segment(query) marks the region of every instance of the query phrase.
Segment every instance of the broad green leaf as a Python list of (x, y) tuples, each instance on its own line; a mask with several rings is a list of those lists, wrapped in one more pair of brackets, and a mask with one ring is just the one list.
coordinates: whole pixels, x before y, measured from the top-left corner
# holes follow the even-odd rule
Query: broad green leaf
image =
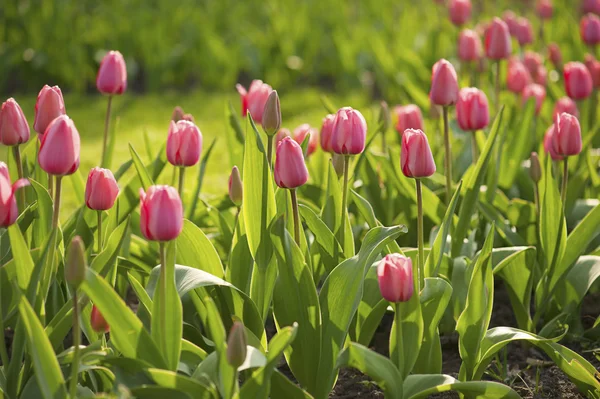
[(227, 127), (226, 131), (227, 135), (227, 140), (229, 152), (229, 157), (230, 165), (242, 165), (244, 152), (244, 141), (245, 143), (244, 133), (239, 118), (230, 101), (225, 108), (225, 114), (227, 122)]
[(484, 201), (480, 201), (478, 204), (478, 208), (489, 223), (494, 223), (497, 231), (500, 236), (508, 245), (515, 246), (522, 246), (526, 245), (526, 241), (517, 233), (513, 229), (513, 227), (509, 223), (495, 207)]
[(332, 232), (313, 210), (307, 206), (301, 204), (299, 207), (299, 212), (302, 218), (308, 227), (308, 228), (314, 235), (316, 241), (327, 254), (333, 258), (336, 254), (340, 255), (342, 251), (336, 238)]
[(448, 391), (456, 391), (470, 398), (477, 399), (520, 399), (521, 397), (513, 390), (508, 386), (496, 382), (484, 381), (462, 382), (448, 375), (411, 375), (406, 378), (403, 385), (405, 399), (417, 399), (426, 398), (433, 394)]
[(8, 227), (8, 233), (10, 240), (10, 244), (13, 257), (13, 261), (7, 264), (6, 269), (9, 280), (17, 282), (18, 286), (21, 290), (27, 289), (29, 283), (34, 269), (34, 264), (26, 242), (17, 223)]
[[(343, 189), (340, 183), (332, 163), (330, 161), (329, 164), (327, 182), (327, 189), (323, 207), (321, 211), (321, 217), (323, 221), (327, 226), (336, 236), (339, 242), (340, 233), (342, 226), (342, 191)], [(351, 252), (354, 253), (354, 242), (351, 228), (348, 220), (345, 221), (344, 245), (344, 249), (346, 256)], [(348, 194), (350, 197), (350, 192)]]
[(152, 368), (145, 369), (145, 373), (159, 386), (166, 388), (172, 388), (189, 395), (194, 398), (218, 398), (218, 393), (211, 387), (205, 385), (198, 381), (172, 371)]
[(362, 345), (369, 346), (373, 336), (389, 306), (389, 302), (383, 299), (380, 292), (377, 274), (377, 267), (378, 263), (376, 261), (369, 269), (365, 278), (363, 290), (363, 295), (356, 314), (356, 326), (353, 340)]
[(129, 219), (121, 223), (110, 235), (102, 252), (94, 258), (94, 259), (89, 267), (108, 280), (114, 286), (116, 279), (116, 261), (128, 231)]
[(336, 366), (337, 368), (346, 367), (352, 367), (372, 378), (385, 393), (385, 397), (391, 399), (403, 399), (402, 388), (402, 377), (396, 367), (388, 358), (377, 353), (362, 345), (355, 343), (350, 343), (339, 355)]
[[(238, 214), (237, 218), (237, 224), (235, 228), (228, 265), (226, 272), (226, 280), (245, 293), (249, 295), (250, 291), (250, 280), (254, 266), (254, 262), (248, 246), (247, 236), (245, 230), (243, 215)], [(240, 209), (240, 214), (244, 211)]]
[(288, 399), (314, 399), (310, 394), (303, 390), (297, 385), (291, 381), (284, 375), (278, 370), (275, 370), (271, 377), (270, 386), (270, 394), (272, 398), (282, 398), (284, 397)]
[(558, 282), (555, 294), (555, 300), (559, 307), (563, 312), (574, 313), (577, 315), (577, 309), (586, 294), (592, 286), (600, 277), (600, 256), (581, 256), (570, 270), (564, 279)]
[(169, 388), (157, 386), (147, 385), (141, 385), (130, 389), (131, 395), (136, 398), (155, 399), (161, 399), (165, 398), (174, 399), (193, 399), (193, 397), (177, 389), (173, 388)]
[(181, 233), (177, 239), (177, 254), (176, 258), (179, 263), (205, 271), (220, 278), (224, 277), (223, 267), (218, 253), (209, 239), (200, 228), (193, 223), (186, 219), (183, 224), (183, 228)]
[(532, 131), (535, 127), (535, 101), (531, 98), (520, 112), (520, 120), (517, 125), (518, 131), (513, 131), (512, 134), (507, 135), (508, 139), (506, 140), (505, 147), (502, 154), (500, 169), (498, 185), (504, 189), (509, 189), (513, 184), (514, 180), (521, 168), (522, 161), (529, 157), (533, 142)]
[(153, 180), (138, 154), (131, 144), (129, 144), (129, 148), (132, 159), (140, 180), (141, 185), (145, 191), (154, 184)]
[(35, 191), (37, 200), (36, 217), (33, 232), (34, 241), (37, 246), (41, 246), (51, 230), (51, 226), (53, 213), (53, 201), (49, 194), (47, 189), (35, 180), (30, 180), (31, 185)]

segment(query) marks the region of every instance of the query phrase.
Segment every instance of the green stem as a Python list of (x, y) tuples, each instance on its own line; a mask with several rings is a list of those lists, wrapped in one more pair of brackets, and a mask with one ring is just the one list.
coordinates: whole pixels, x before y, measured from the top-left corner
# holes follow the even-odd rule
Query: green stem
[(499, 105), (500, 85), (500, 65), (501, 61), (499, 59), (495, 64), (496, 68), (495, 75), (495, 84), (494, 99), (496, 111), (500, 110), (499, 109)]
[(563, 206), (563, 213), (565, 210), (567, 195), (568, 173), (568, 157), (565, 157), (563, 163), (563, 176), (561, 194), (561, 198)]
[(53, 197), (54, 187), (54, 179), (52, 175), (48, 173), (47, 175), (48, 179), (48, 191), (51, 198)]
[(185, 174), (185, 167), (180, 167), (179, 170), (179, 174), (178, 189), (180, 197), (182, 200), (183, 201), (184, 186)]
[[(17, 167), (18, 177), (20, 179), (24, 178), (23, 166), (21, 156), (20, 147), (21, 146), (17, 145), (13, 147), (13, 152)], [(23, 211), (25, 207), (26, 203), (25, 190), (21, 189), (18, 198), (19, 203), (18, 206), (18, 211)]]
[(79, 348), (81, 343), (81, 333), (79, 325), (79, 307), (77, 295), (77, 291), (75, 288), (73, 295), (73, 344), (74, 352), (73, 359), (71, 365), (71, 371), (70, 390), (69, 388), (70, 396), (73, 399), (77, 397), (76, 395), (78, 378), (79, 352)]
[(6, 375), (6, 371), (9, 364), (9, 360), (6, 346), (5, 341), (5, 329), (4, 325), (3, 318), (2, 306), (0, 306), (0, 328), (1, 332), (0, 339), (1, 339), (0, 346), (0, 360), (2, 361), (2, 365), (5, 372)]
[(97, 224), (98, 242), (97, 244), (98, 248), (98, 252), (96, 253), (100, 254), (101, 253), (103, 248), (102, 233), (102, 211), (97, 211)]
[(418, 277), (420, 289), (421, 291), (424, 287), (424, 245), (424, 238), (423, 219), (422, 194), (421, 179), (415, 179), (416, 185), (417, 206), (418, 216), (417, 234), (418, 236)]
[(300, 248), (300, 226), (299, 213), (297, 197), (296, 189), (290, 189), (290, 193), (292, 204), (293, 215), (294, 225), (294, 238), (296, 243)]
[(59, 215), (61, 198), (61, 194), (62, 176), (56, 176), (55, 198), (54, 203), (53, 213), (52, 226), (53, 230), (57, 229), (59, 220)]
[(539, 188), (538, 183), (534, 183), (534, 197), (536, 212), (537, 217), (539, 222), (540, 209), (540, 205)]
[(404, 354), (403, 345), (402, 322), (401, 303), (395, 303), (393, 307), (394, 307), (395, 338), (396, 344), (396, 355), (393, 360), (395, 364), (403, 378), (405, 376), (403, 368), (404, 362), (403, 364)]
[(342, 205), (342, 216), (340, 228), (340, 243), (345, 253), (346, 249), (345, 242), (345, 231), (347, 215), (347, 202), (348, 190), (349, 168), (350, 158), (348, 155), (344, 155), (344, 173)]
[(472, 163), (476, 165), (478, 158), (479, 154), (477, 141), (476, 132), (477, 131), (473, 131), (471, 135), (471, 139), (472, 159)]
[(452, 162), (451, 147), (449, 131), (448, 112), (448, 106), (443, 106), (444, 137), (445, 155), (445, 163), (446, 185), (446, 203), (449, 204), (451, 199), (452, 183)]
[(267, 156), (269, 167), (272, 167), (272, 160), (273, 144), (274, 136), (267, 136), (268, 147)]
[(106, 110), (105, 123), (103, 141), (103, 148), (102, 152), (101, 165), (102, 167), (106, 167), (106, 155), (108, 138), (108, 134), (110, 122), (111, 109), (112, 99), (112, 95), (108, 97), (107, 112)]
[(381, 132), (381, 138), (382, 152), (385, 153), (387, 152), (386, 133), (386, 129), (382, 129)]

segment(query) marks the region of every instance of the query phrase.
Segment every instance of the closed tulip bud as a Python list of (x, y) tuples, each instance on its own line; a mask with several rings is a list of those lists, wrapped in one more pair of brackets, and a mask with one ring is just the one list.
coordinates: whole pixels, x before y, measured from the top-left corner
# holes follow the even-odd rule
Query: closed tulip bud
[(266, 102), (263, 113), (262, 122), (263, 128), (267, 135), (271, 136), (275, 134), (280, 128), (281, 124), (281, 118), (280, 101), (276, 90), (273, 90), (269, 95)]
[(203, 138), (201, 133), (197, 126), (191, 121), (181, 120), (176, 123), (171, 120), (168, 133), (166, 150), (168, 162), (175, 166), (184, 167), (192, 166), (198, 163), (202, 149)]
[(108, 95), (118, 95), (123, 94), (127, 87), (127, 74), (126, 65), (122, 54), (118, 51), (109, 51), (102, 60), (99, 68), (96, 80), (96, 85), (99, 92)]
[(482, 47), (481, 40), (479, 36), (474, 30), (465, 29), (459, 34), (458, 45), (458, 56), (461, 61), (467, 62), (476, 61), (480, 59), (482, 55)]
[(551, 19), (553, 14), (553, 8), (552, 4), (550, 0), (538, 0), (536, 6), (536, 11), (538, 15), (541, 19)]
[(108, 169), (106, 169), (95, 167), (89, 173), (86, 185), (85, 194), (85, 198), (86, 206), (91, 209), (100, 211), (107, 210), (113, 207), (115, 201), (119, 193), (119, 188), (112, 172)]
[(183, 110), (180, 106), (176, 106), (173, 111), (172, 116), (172, 120), (173, 122), (177, 122), (183, 119), (185, 114)]
[(543, 68), (543, 60), (541, 55), (535, 52), (531, 51), (526, 51), (523, 58), (523, 63), (528, 70), (534, 80), (541, 66)]
[(507, 81), (507, 88), (512, 92), (518, 94), (522, 92), (526, 86), (530, 84), (532, 81), (531, 75), (525, 65), (519, 61), (513, 61), (508, 64)]
[(397, 106), (394, 110), (397, 116), (397, 121), (396, 128), (397, 132), (401, 135), (408, 129), (413, 129), (424, 130), (424, 124), (422, 114), (420, 109), (417, 105), (413, 104), (403, 106)]
[(544, 87), (536, 83), (532, 83), (525, 87), (522, 93), (522, 103), (524, 106), (531, 97), (535, 100), (535, 112), (537, 116), (541, 110), (542, 105), (544, 100), (546, 96), (546, 91)]
[(565, 87), (567, 95), (574, 100), (581, 100), (589, 97), (592, 92), (593, 86), (593, 81), (591, 75), (585, 65), (579, 62), (570, 62), (565, 65), (563, 73), (565, 82)]
[(416, 129), (408, 129), (402, 134), (401, 153), (401, 166), (403, 174), (407, 177), (414, 178), (418, 178), (429, 177), (435, 173), (436, 167), (426, 135), (423, 131)]
[(432, 80), (430, 94), (429, 94), (431, 102), (437, 105), (444, 106), (454, 105), (458, 98), (458, 86), (457, 75), (455, 70), (451, 63), (444, 59), (440, 59), (432, 68)]
[(85, 253), (85, 247), (83, 241), (80, 236), (75, 236), (72, 240), (69, 246), (65, 263), (65, 278), (68, 284), (77, 289), (85, 279), (87, 264)]
[(242, 116), (246, 116), (249, 111), (255, 123), (262, 123), (263, 114), (268, 97), (273, 90), (272, 87), (264, 83), (260, 80), (253, 80), (248, 90), (239, 84), (236, 85), (236, 89), (240, 95), (242, 104)]
[(600, 42), (600, 19), (597, 15), (593, 14), (587, 14), (581, 19), (580, 26), (580, 31), (581, 37), (584, 43), (591, 46), (596, 45)]
[(244, 363), (247, 353), (247, 341), (245, 329), (242, 323), (236, 320), (231, 328), (227, 343), (226, 359), (229, 364), (236, 369)]
[(332, 137), (332, 148), (335, 153), (346, 155), (356, 155), (364, 152), (367, 130), (367, 125), (363, 116), (359, 111), (349, 107), (343, 107), (337, 111), (334, 123)]
[(7, 146), (13, 146), (28, 142), (30, 135), (30, 131), (28, 123), (19, 104), (12, 98), (9, 98), (6, 102), (3, 103), (0, 112), (0, 143), (1, 143)]
[(192, 114), (188, 113), (186, 113), (185, 115), (184, 113), (182, 120), (188, 121), (194, 123), (195, 123), (195, 120)]
[(292, 189), (301, 186), (307, 182), (308, 178), (308, 171), (306, 166), (302, 149), (299, 144), (289, 137), (286, 137), (278, 144), (276, 152), (276, 159), (274, 169), (274, 178), (277, 185), (282, 188)]
[(35, 111), (34, 130), (40, 134), (44, 134), (47, 128), (54, 119), (65, 114), (65, 107), (61, 89), (57, 86), (52, 87), (45, 85), (39, 93), (37, 99), (35, 107)]
[(382, 297), (386, 300), (393, 303), (406, 302), (410, 300), (414, 292), (414, 287), (412, 263), (410, 258), (397, 254), (388, 254), (380, 261), (377, 267), (377, 273), (379, 286)]
[(578, 155), (582, 149), (582, 141), (580, 124), (578, 118), (568, 113), (562, 113), (557, 116), (555, 126), (555, 133), (552, 142), (555, 152), (562, 156), (569, 156)]
[(332, 156), (332, 163), (337, 176), (342, 177), (344, 173), (345, 159), (344, 155), (340, 154), (333, 153)]
[(49, 174), (59, 176), (69, 175), (74, 173), (78, 169), (80, 160), (80, 136), (72, 120), (67, 115), (62, 115), (53, 120), (42, 137), (38, 157), (38, 161), (42, 169)]
[(533, 43), (533, 30), (531, 24), (527, 18), (522, 17), (517, 20), (518, 27), (516, 33), (516, 37), (521, 47), (527, 44)]
[(235, 166), (234, 166), (230, 175), (228, 183), (229, 198), (237, 207), (241, 206), (243, 198), (243, 185), (240, 174), (239, 169)]
[(575, 116), (575, 117), (579, 117), (579, 114), (576, 103), (572, 99), (568, 97), (562, 97), (556, 102), (555, 107), (553, 113), (553, 119), (555, 122), (557, 116), (562, 113), (568, 113)]
[(308, 124), (303, 124), (294, 129), (293, 138), (298, 144), (302, 145), (308, 134), (309, 136), (309, 140), (307, 148), (306, 158), (312, 154), (316, 151), (318, 145), (319, 139), (319, 133), (317, 129), (313, 128)]
[(103, 316), (95, 305), (93, 305), (91, 313), (90, 323), (94, 331), (98, 333), (108, 333), (110, 329), (109, 325)]
[(483, 129), (489, 125), (489, 107), (487, 98), (484, 92), (476, 88), (465, 88), (460, 91), (458, 101), (456, 107), (457, 120), (460, 128), (465, 131), (474, 131)]
[(547, 130), (544, 136), (543, 145), (545, 152), (550, 155), (553, 161), (559, 161), (565, 159), (555, 151), (553, 143), (554, 141), (554, 137), (556, 133), (555, 124), (552, 124)]
[(471, 15), (471, 10), (472, 6), (470, 0), (449, 0), (448, 7), (450, 18), (453, 24), (458, 26), (462, 25), (468, 21)]
[(548, 46), (548, 57), (556, 69), (562, 69), (563, 65), (563, 61), (562, 54), (558, 45), (559, 44), (554, 43), (550, 43)]
[(495, 16), (485, 32), (485, 50), (487, 58), (494, 60), (499, 60), (508, 58), (512, 51), (512, 47), (510, 35), (508, 28), (505, 22)]
[(594, 89), (600, 87), (600, 61), (598, 61), (590, 54), (586, 54), (584, 60), (585, 65), (589, 72), (592, 79)]
[(541, 179), (541, 167), (537, 152), (532, 152), (531, 155), (530, 160), (530, 164), (529, 173), (532, 180), (536, 183), (538, 183)]
[(386, 101), (381, 101), (380, 106), (380, 111), (378, 121), (380, 125), (383, 132), (387, 132), (389, 130), (391, 123), (391, 119), (389, 107)]
[(333, 130), (335, 118), (336, 114), (328, 114), (323, 120), (320, 133), (320, 142), (322, 150), (326, 152), (333, 153), (333, 146), (332, 142), (333, 134)]
[(540, 85), (545, 87), (547, 83), (548, 75), (547, 71), (544, 65), (540, 65), (534, 79), (534, 82)]
[(7, 166), (4, 162), (0, 162), (0, 227), (5, 228), (13, 224), (14, 224), (19, 214), (15, 194), (17, 190), (30, 184), (27, 179), (21, 179), (17, 181), (11, 186), (10, 177)]
[(181, 199), (176, 189), (170, 186), (156, 185), (148, 188), (146, 193), (140, 188), (140, 229), (146, 239), (153, 241), (159, 241), (163, 242), (176, 239), (182, 231), (183, 223), (183, 211)]
[(598, 15), (600, 15), (600, 0), (583, 0), (582, 7), (582, 11), (584, 14), (591, 13)]
[(276, 135), (275, 136), (275, 145), (277, 146), (280, 141), (284, 139), (283, 138), (287, 137), (291, 137), (291, 132), (286, 128), (280, 128)]
[(516, 36), (519, 28), (518, 20), (518, 16), (512, 11), (510, 10), (506, 10), (502, 15), (502, 19), (506, 24), (508, 28), (510, 36)]

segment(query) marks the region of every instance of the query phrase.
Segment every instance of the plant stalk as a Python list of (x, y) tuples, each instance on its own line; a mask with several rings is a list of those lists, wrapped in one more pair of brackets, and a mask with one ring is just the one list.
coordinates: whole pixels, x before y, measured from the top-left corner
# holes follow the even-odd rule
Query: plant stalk
[(9, 361), (8, 354), (5, 341), (5, 328), (3, 320), (3, 317), (2, 306), (0, 306), (0, 328), (1, 332), (0, 339), (1, 339), (0, 346), (0, 360), (2, 361), (2, 365), (6, 375), (7, 366), (9, 365)]
[(73, 359), (71, 365), (71, 377), (69, 389), (70, 397), (74, 399), (76, 397), (78, 377), (79, 353), (79, 349), (81, 342), (81, 333), (79, 323), (79, 306), (78, 301), (77, 290), (75, 289), (72, 297), (73, 303), (73, 342), (74, 354)]
[(184, 186), (185, 176), (185, 167), (180, 167), (179, 170), (179, 174), (178, 189), (180, 197), (182, 200), (183, 201)]
[(48, 179), (48, 191), (51, 198), (54, 196), (54, 179), (52, 175), (48, 173), (47, 175)]
[(494, 99), (496, 111), (500, 110), (499, 109), (499, 105), (500, 85), (500, 65), (501, 61), (499, 60), (495, 63), (496, 69), (495, 78), (495, 82)]
[(293, 215), (294, 227), (294, 238), (296, 243), (300, 248), (300, 224), (298, 204), (296, 189), (290, 189), (290, 193), (292, 204)]
[(267, 140), (268, 144), (267, 149), (267, 158), (269, 166), (270, 167), (272, 167), (272, 162), (273, 144), (274, 136), (267, 136)]
[[(404, 378), (403, 361), (404, 354), (403, 345), (402, 322), (401, 303), (394, 303), (394, 321), (396, 329), (395, 331), (396, 347), (396, 356), (393, 360), (394, 363), (400, 372), (400, 373)], [(391, 356), (391, 350), (390, 353)]]
[(448, 111), (448, 106), (443, 106), (444, 137), (445, 153), (445, 163), (446, 185), (446, 203), (449, 204), (451, 199), (452, 183), (452, 164), (451, 145), (449, 133)]
[(52, 226), (53, 230), (56, 230), (58, 226), (60, 208), (61, 196), (62, 176), (56, 176), (56, 180), (55, 195), (53, 213)]
[(479, 156), (478, 146), (477, 142), (476, 131), (473, 131), (471, 137), (472, 160), (472, 164), (476, 164)]
[(106, 167), (106, 155), (108, 139), (108, 134), (110, 122), (111, 108), (112, 100), (112, 96), (111, 94), (108, 98), (107, 109), (105, 118), (105, 122), (103, 142), (103, 148), (102, 152), (101, 165), (102, 167)]
[(563, 206), (563, 212), (565, 211), (567, 195), (568, 175), (568, 157), (565, 157), (563, 163), (563, 176), (561, 194), (561, 198)]
[(424, 262), (425, 264), (424, 255), (424, 240), (423, 217), (422, 194), (421, 179), (415, 179), (416, 185), (417, 206), (418, 216), (417, 234), (418, 236), (418, 278), (420, 290), (424, 289)]
[(102, 234), (102, 211), (97, 211), (97, 225), (98, 241), (97, 245), (98, 249), (98, 253), (99, 255), (102, 251), (103, 247)]
[(347, 207), (348, 187), (349, 171), (350, 155), (344, 155), (344, 175), (342, 205), (342, 216), (340, 228), (340, 243), (345, 253), (346, 249), (345, 242), (345, 231), (347, 215)]
[[(24, 175), (21, 154), (19, 144), (13, 147), (13, 152), (17, 167), (18, 177), (20, 179), (24, 178)], [(26, 202), (25, 190), (21, 189), (18, 198), (19, 203), (18, 206), (18, 210), (22, 212), (25, 208)]]

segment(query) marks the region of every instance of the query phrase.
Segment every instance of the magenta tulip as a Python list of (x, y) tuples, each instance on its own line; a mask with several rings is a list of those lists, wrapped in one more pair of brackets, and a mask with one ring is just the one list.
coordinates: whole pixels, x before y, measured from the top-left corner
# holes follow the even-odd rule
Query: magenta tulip
[(0, 112), (0, 143), (1, 143), (7, 146), (15, 146), (27, 142), (30, 137), (30, 131), (28, 123), (20, 106), (13, 98), (9, 98), (6, 102), (3, 103)]
[(382, 297), (388, 301), (395, 303), (409, 301), (414, 292), (414, 287), (412, 263), (410, 258), (397, 254), (388, 254), (380, 261), (377, 267), (377, 273), (379, 286)]
[(458, 56), (462, 62), (470, 62), (479, 60), (482, 56), (483, 51), (480, 36), (474, 31), (469, 29), (465, 29), (459, 34), (458, 47)]
[(240, 95), (242, 104), (242, 116), (246, 116), (249, 111), (253, 120), (257, 123), (262, 123), (263, 114), (269, 95), (273, 90), (271, 86), (262, 82), (262, 80), (253, 80), (248, 90), (239, 84), (236, 85), (236, 89)]
[(42, 137), (38, 157), (38, 161), (42, 169), (49, 174), (59, 176), (69, 175), (74, 173), (78, 169), (80, 160), (80, 136), (72, 120), (67, 115), (62, 115), (53, 120)]
[(156, 185), (148, 188), (146, 193), (140, 188), (140, 229), (145, 238), (152, 241), (159, 241), (163, 242), (176, 239), (182, 231), (183, 223), (183, 209), (180, 197), (176, 189), (170, 186), (160, 185)]
[(127, 74), (126, 65), (122, 54), (118, 51), (109, 51), (102, 60), (99, 68), (96, 80), (96, 85), (99, 92), (106, 95), (118, 95), (123, 94), (127, 87)]
[(579, 117), (578, 109), (576, 104), (571, 98), (567, 97), (562, 97), (556, 102), (555, 107), (553, 113), (553, 119), (555, 122), (558, 115), (562, 113), (566, 113), (576, 116), (574, 117)]
[(508, 58), (512, 51), (512, 47), (509, 30), (507, 24), (496, 16), (485, 31), (485, 50), (487, 58), (494, 60), (499, 60)]
[(276, 135), (275, 136), (275, 145), (277, 145), (283, 138), (287, 137), (291, 137), (291, 132), (286, 128), (280, 128)]
[(87, 207), (93, 210), (98, 210), (103, 211), (112, 208), (119, 193), (119, 188), (112, 172), (108, 169), (106, 169), (95, 167), (89, 173), (86, 185), (85, 194), (85, 200)]
[(538, 0), (536, 4), (536, 11), (539, 17), (544, 20), (547, 19), (551, 19), (553, 14), (553, 8), (552, 4), (550, 0)]
[(363, 116), (359, 111), (349, 107), (343, 107), (337, 111), (334, 122), (332, 137), (332, 148), (335, 153), (346, 155), (356, 155), (364, 152), (367, 130), (367, 125)]
[(528, 70), (524, 64), (521, 61), (515, 60), (509, 62), (508, 66), (507, 79), (507, 88), (512, 92), (518, 94), (522, 92), (526, 86), (533, 82), (530, 74)]
[(574, 100), (581, 100), (589, 97), (592, 92), (593, 86), (592, 78), (588, 70), (585, 65), (579, 62), (570, 62), (565, 65), (563, 73), (565, 82), (565, 87), (567, 95)]
[(503, 22), (505, 22), (508, 28), (510, 36), (516, 37), (519, 26), (518, 21), (518, 17), (513, 11), (509, 10), (507, 10), (502, 14), (502, 18)]
[(548, 46), (548, 57), (556, 69), (562, 69), (563, 65), (563, 60), (561, 51), (559, 46), (555, 43), (550, 43)]
[(402, 106), (398, 106), (393, 109), (397, 117), (397, 121), (396, 128), (397, 132), (401, 135), (408, 129), (416, 129), (423, 130), (424, 126), (423, 117), (420, 109), (417, 105), (413, 104)]
[(301, 146), (290, 137), (285, 137), (277, 146), (274, 170), (274, 178), (277, 185), (282, 188), (292, 189), (301, 186), (307, 182), (308, 178), (308, 171), (305, 162)]
[(9, 172), (7, 166), (4, 162), (0, 162), (0, 227), (6, 228), (15, 223), (19, 213), (15, 196), (17, 190), (29, 185), (29, 181), (26, 179), (20, 179), (11, 185)]
[(483, 129), (489, 125), (489, 107), (487, 98), (484, 92), (476, 88), (463, 88), (459, 94), (459, 99), (456, 106), (457, 120), (460, 128), (465, 131), (474, 131)]
[(584, 63), (589, 72), (592, 79), (593, 87), (596, 88), (600, 87), (600, 61), (596, 60), (591, 54), (586, 54), (584, 59)]
[(449, 0), (448, 8), (450, 19), (454, 25), (460, 26), (467, 22), (471, 15), (471, 10), (472, 6), (470, 0)]
[(458, 86), (457, 75), (455, 70), (451, 63), (444, 59), (440, 59), (432, 68), (432, 80), (430, 93), (429, 95), (432, 103), (441, 106), (447, 106), (455, 104), (458, 98)]
[(40, 134), (44, 134), (47, 128), (54, 119), (65, 114), (65, 107), (61, 89), (57, 86), (52, 87), (45, 85), (39, 93), (38, 96), (35, 107), (35, 111), (34, 130)]
[(598, 15), (600, 15), (600, 0), (583, 0), (582, 5), (582, 11), (584, 14), (591, 13)]
[(316, 151), (319, 141), (319, 131), (308, 124), (303, 124), (294, 129), (293, 138), (298, 144), (302, 145), (307, 135), (310, 135), (307, 150), (307, 157), (311, 155)]
[(187, 167), (192, 166), (198, 163), (202, 149), (202, 135), (199, 129), (194, 123), (185, 120), (181, 120), (176, 123), (172, 121), (170, 123), (166, 148), (168, 161), (174, 166)]
[(535, 112), (537, 116), (541, 109), (544, 100), (546, 96), (546, 91), (544, 87), (535, 83), (527, 85), (521, 94), (522, 96), (522, 103), (524, 106), (530, 98), (534, 98), (535, 102)]
[(517, 19), (516, 38), (520, 46), (524, 46), (528, 44), (533, 43), (533, 30), (531, 24), (527, 18), (521, 17)]
[(543, 143), (544, 148), (545, 152), (551, 156), (552, 160), (558, 161), (565, 159), (559, 154), (555, 151), (553, 141), (554, 143), (554, 137), (556, 133), (555, 124), (552, 124), (545, 133)]
[(402, 134), (401, 155), (401, 168), (404, 175), (411, 178), (418, 178), (429, 177), (435, 173), (436, 167), (426, 135), (423, 131), (416, 129), (408, 129)]
[(331, 153), (333, 152), (333, 145), (332, 141), (333, 135), (333, 130), (335, 119), (336, 114), (328, 114), (323, 120), (320, 133), (320, 144), (323, 151)]
[(578, 155), (582, 149), (582, 144), (581, 129), (579, 121), (576, 116), (566, 113), (562, 113), (557, 116), (555, 126), (555, 133), (552, 142), (553, 148), (556, 153), (562, 156), (569, 156)]
[(580, 26), (580, 32), (583, 42), (590, 46), (594, 46), (600, 43), (600, 19), (597, 15), (593, 14), (587, 14), (581, 19)]

